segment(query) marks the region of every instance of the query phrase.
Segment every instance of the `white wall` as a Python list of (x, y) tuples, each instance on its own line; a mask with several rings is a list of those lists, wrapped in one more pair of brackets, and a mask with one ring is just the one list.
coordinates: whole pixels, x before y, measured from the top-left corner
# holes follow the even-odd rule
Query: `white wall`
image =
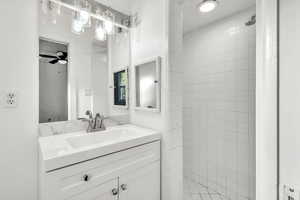
[[(167, 73), (166, 75), (167, 62), (166, 58), (167, 52), (167, 39), (166, 32), (167, 28), (166, 13), (166, 0), (154, 0), (150, 1), (146, 0), (132, 0), (131, 5), (132, 6), (131, 10), (132, 14), (138, 12), (139, 17), (141, 20), (141, 24), (137, 27), (132, 29), (131, 34), (131, 59), (132, 65), (140, 62), (146, 59), (153, 57), (162, 56), (162, 77), (163, 81), (161, 85), (162, 89), (162, 106), (161, 104), (162, 109), (161, 113), (155, 113), (143, 112), (134, 110), (134, 94), (135, 93), (131, 92), (131, 102), (130, 100), (131, 113), (130, 111), (131, 122), (137, 124), (152, 128), (155, 128), (159, 130), (163, 130), (165, 124), (166, 106), (165, 108), (166, 92), (166, 81)], [(131, 91), (135, 91), (134, 84), (134, 77), (132, 74), (130, 81), (131, 87)], [(131, 66), (131, 75), (134, 71), (133, 66)]]
[(168, 78), (167, 81), (167, 101), (166, 105), (167, 109), (167, 125), (165, 137), (165, 141), (163, 142), (165, 154), (164, 158), (165, 158), (163, 179), (166, 184), (163, 187), (164, 199), (177, 200), (183, 200), (183, 184), (182, 155), (183, 151), (182, 136), (182, 106), (183, 93), (182, 89), (184, 65), (181, 61), (183, 38), (183, 5), (181, 0), (170, 0), (167, 13), (168, 17), (168, 66), (169, 66), (167, 74)]
[(255, 152), (255, 63), (255, 53), (256, 31), (255, 26), (245, 26), (246, 22), (255, 14), (255, 7), (201, 28), (185, 35), (183, 44), (185, 69), (184, 74), (183, 101), (184, 175), (187, 182), (195, 182), (205, 186), (232, 200), (249, 199), (254, 200)]
[(0, 10), (2, 17), (0, 20), (1, 25), (0, 42), (2, 46), (0, 53), (2, 60), (0, 67), (0, 94), (4, 91), (13, 89), (18, 92), (18, 107), (13, 109), (3, 108), (2, 101), (0, 107), (0, 169), (0, 176), (2, 180), (0, 184), (0, 199), (11, 200), (22, 200), (26, 199), (37, 200), (37, 132), (36, 127), (38, 118), (35, 115), (37, 108), (37, 102), (38, 98), (36, 85), (38, 76), (37, 72), (38, 68), (38, 33), (37, 10), (38, 0), (28, 0), (26, 1), (0, 1)]
[(300, 137), (299, 133), (300, 129), (299, 125), (300, 113), (300, 108), (299, 104), (300, 100), (300, 89), (299, 76), (300, 72), (299, 63), (300, 41), (299, 34), (300, 36), (300, 15), (299, 11), (300, 7), (300, 1), (294, 0), (285, 1), (281, 0), (280, 3), (280, 183), (281, 185), (285, 184), (300, 190), (300, 161), (299, 157), (300, 151)]
[[(181, 89), (180, 85), (181, 81), (176, 78), (181, 74), (176, 70), (182, 67), (176, 61), (177, 56), (181, 49), (182, 25), (182, 12), (181, 7), (178, 1), (158, 0), (133, 0), (131, 3), (131, 10), (132, 14), (138, 13), (141, 24), (137, 27), (133, 28), (131, 32), (131, 50), (132, 65), (130, 69), (131, 76), (130, 79), (130, 113), (131, 123), (146, 127), (162, 131), (162, 181), (161, 192), (162, 200), (182, 200), (182, 163), (181, 106), (180, 102), (181, 96)], [(134, 81), (133, 68), (134, 64), (150, 58), (159, 56), (162, 56), (161, 79), (161, 113), (154, 113), (134, 110)], [(178, 44), (174, 46), (170, 44)], [(172, 56), (169, 55), (172, 51)]]

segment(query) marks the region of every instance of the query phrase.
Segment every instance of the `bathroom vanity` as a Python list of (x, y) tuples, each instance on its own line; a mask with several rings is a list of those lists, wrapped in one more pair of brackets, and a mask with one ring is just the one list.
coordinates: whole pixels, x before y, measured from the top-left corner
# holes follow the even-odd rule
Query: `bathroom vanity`
[(39, 200), (113, 200), (160, 200), (160, 134), (153, 130), (142, 128), (132, 125), (123, 125), (109, 128), (105, 131), (90, 133), (82, 132), (57, 135), (39, 138), (40, 189), (39, 196)]
[[(131, 125), (123, 125), (130, 123), (130, 114), (134, 112), (155, 112), (156, 117), (161, 110), (161, 60), (160, 56), (136, 63), (131, 62), (131, 48), (130, 13), (119, 11), (119, 6), (113, 8), (108, 2), (83, 0), (73, 2), (52, 0), (46, 0), (40, 9), (39, 32), (39, 128), (40, 135), (39, 142), (39, 200), (160, 200), (160, 134), (155, 131)], [(136, 90), (129, 91), (129, 84), (131, 80)], [(61, 17), (55, 15), (55, 11), (59, 11)], [(123, 5), (123, 1), (118, 0), (118, 4)]]

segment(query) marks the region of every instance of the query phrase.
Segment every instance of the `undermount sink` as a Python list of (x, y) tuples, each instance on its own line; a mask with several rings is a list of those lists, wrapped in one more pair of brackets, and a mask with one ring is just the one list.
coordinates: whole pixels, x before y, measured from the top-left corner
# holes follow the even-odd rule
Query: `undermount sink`
[(126, 130), (113, 130), (111, 131), (106, 131), (90, 133), (87, 133), (87, 135), (84, 135), (67, 138), (66, 141), (74, 148), (82, 148), (97, 145), (102, 145), (109, 144), (121, 139), (128, 137), (128, 131)]

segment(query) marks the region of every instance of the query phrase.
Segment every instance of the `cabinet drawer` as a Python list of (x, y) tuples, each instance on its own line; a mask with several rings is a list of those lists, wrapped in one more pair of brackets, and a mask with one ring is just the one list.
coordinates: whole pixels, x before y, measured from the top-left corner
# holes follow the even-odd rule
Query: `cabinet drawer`
[(45, 200), (53, 200), (68, 199), (75, 195), (78, 195), (109, 181), (115, 179), (126, 172), (145, 167), (150, 163), (157, 162), (160, 160), (160, 141), (155, 142), (139, 146), (115, 153), (77, 164), (51, 172), (47, 173), (45, 177), (45, 183), (44, 188)]
[(77, 195), (66, 198), (66, 200), (116, 200), (118, 199), (118, 195), (116, 192), (114, 195), (113, 190), (117, 190), (118, 186), (118, 179), (114, 179), (109, 181), (108, 181), (89, 189), (90, 190), (88, 190)]

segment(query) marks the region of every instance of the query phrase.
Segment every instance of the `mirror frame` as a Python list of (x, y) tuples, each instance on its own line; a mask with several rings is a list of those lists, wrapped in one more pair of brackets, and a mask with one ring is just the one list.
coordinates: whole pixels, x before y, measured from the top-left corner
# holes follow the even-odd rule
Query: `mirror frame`
[[(161, 68), (162, 58), (159, 56), (155, 57), (154, 57), (146, 59), (141, 62), (136, 63), (134, 66), (134, 106), (135, 110), (142, 111), (156, 112), (157, 113), (161, 112)], [(139, 66), (144, 64), (151, 63), (151, 62), (155, 62), (155, 66), (156, 80), (157, 81), (156, 88), (156, 97), (157, 107), (155, 108), (149, 108), (138, 106), (137, 105), (137, 92), (136, 83), (137, 79), (136, 75), (137, 69)]]
[[(113, 93), (113, 106), (114, 108), (125, 109), (129, 109), (129, 68), (127, 67), (123, 67), (125, 68), (116, 69), (118, 70), (113, 71), (112, 75), (112, 79), (113, 87), (112, 85)], [(115, 105), (114, 99), (115, 97), (114, 87), (115, 89), (114, 80), (114, 74), (119, 72), (123, 71), (125, 70), (126, 75), (127, 79), (126, 92), (126, 105)]]

